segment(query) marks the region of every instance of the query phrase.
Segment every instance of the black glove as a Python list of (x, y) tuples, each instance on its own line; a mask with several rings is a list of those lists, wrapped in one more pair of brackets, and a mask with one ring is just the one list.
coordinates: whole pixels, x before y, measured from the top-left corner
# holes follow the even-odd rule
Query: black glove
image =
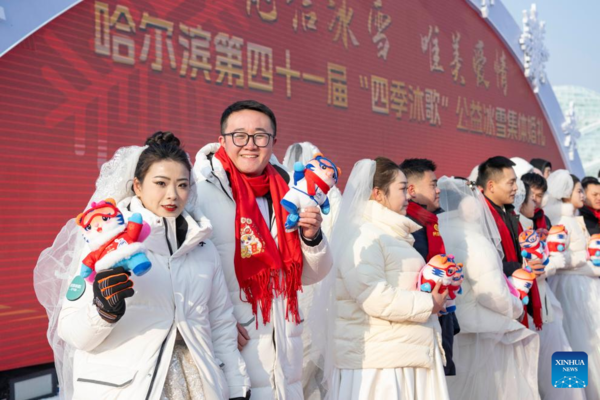
[(93, 285), (94, 298), (93, 303), (96, 307), (101, 318), (110, 323), (116, 323), (124, 314), (126, 309), (125, 298), (133, 296), (134, 292), (133, 287), (133, 283), (129, 278), (131, 274), (122, 267), (101, 271), (96, 276)]

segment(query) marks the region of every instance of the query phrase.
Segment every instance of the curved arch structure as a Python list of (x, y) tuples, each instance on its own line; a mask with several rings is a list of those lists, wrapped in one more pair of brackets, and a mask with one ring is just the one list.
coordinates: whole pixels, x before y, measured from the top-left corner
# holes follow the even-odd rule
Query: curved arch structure
[(0, 58), (9, 51), (38, 30), (83, 0), (30, 0), (8, 1), (0, 0)]
[[(562, 128), (565, 118), (555, 94), (549, 81), (540, 85), (539, 92), (535, 94), (539, 103), (543, 110), (550, 126), (555, 139), (559, 146), (561, 156), (565, 165), (574, 175), (585, 176), (584, 169), (579, 154), (575, 152), (573, 161), (568, 158), (567, 151), (563, 145), (565, 138)], [(490, 25), (502, 39), (510, 50), (513, 56), (518, 62), (523, 70), (523, 65), (524, 53), (520, 46), (519, 39), (522, 31), (512, 16), (500, 0), (496, 0), (494, 6), (487, 5), (487, 12), (488, 14), (486, 19)], [(479, 12), (481, 13), (481, 1), (477, 0), (464, 0)]]

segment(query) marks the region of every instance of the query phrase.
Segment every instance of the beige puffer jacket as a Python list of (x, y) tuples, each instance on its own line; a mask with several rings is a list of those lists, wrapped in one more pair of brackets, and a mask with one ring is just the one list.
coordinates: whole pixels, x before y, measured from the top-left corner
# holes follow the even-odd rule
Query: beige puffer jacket
[(405, 216), (398, 214), (371, 200), (367, 204), (363, 217), (364, 221), (359, 231), (337, 265), (336, 300), (337, 311), (335, 327), (335, 366), (340, 369), (360, 369), (415, 367), (432, 368), (435, 342), (442, 352), (441, 331), (437, 315), (432, 315), (433, 301), (431, 294), (421, 292), (416, 289), (417, 275), (426, 262), (413, 247), (414, 240), (411, 234), (420, 227)]

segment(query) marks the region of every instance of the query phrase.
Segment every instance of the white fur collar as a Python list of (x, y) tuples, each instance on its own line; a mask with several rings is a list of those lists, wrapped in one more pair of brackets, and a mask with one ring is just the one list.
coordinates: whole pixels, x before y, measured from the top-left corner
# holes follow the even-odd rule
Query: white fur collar
[(365, 208), (364, 215), (363, 213), (365, 219), (383, 229), (392, 235), (413, 245), (414, 241), (412, 233), (420, 229), (421, 227), (409, 218), (393, 211), (373, 200), (369, 200)]
[(556, 202), (551, 202), (544, 207), (545, 214), (546, 214), (552, 223), (556, 223), (563, 217), (573, 217), (577, 215), (577, 211), (571, 203), (564, 203), (561, 201), (554, 201)]

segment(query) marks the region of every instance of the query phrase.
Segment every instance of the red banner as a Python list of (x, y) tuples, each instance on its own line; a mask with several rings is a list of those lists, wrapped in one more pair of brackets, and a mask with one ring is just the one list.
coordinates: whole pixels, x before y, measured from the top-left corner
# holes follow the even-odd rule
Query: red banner
[(52, 357), (45, 336), (47, 320), (33, 293), (31, 272), (41, 250), (50, 245), (63, 224), (82, 210), (91, 195), (99, 167), (122, 145), (143, 144), (145, 137), (158, 130), (173, 130), (192, 155), (204, 144), (218, 140), (220, 112), (233, 101), (252, 98), (271, 106), (278, 119), (277, 156), (282, 157), (289, 143), (310, 140), (343, 169), (345, 180), (356, 160), (383, 155), (400, 162), (407, 157), (432, 157), (439, 164), (439, 174), (467, 176), (473, 166), (492, 155), (543, 157), (558, 167), (562, 164), (553, 136), (535, 97), (520, 68), (505, 45), (483, 19), (463, 1), (256, 0), (184, 1), (120, 1), (86, 1), (59, 17), (0, 59), (0, 120), (2, 124), (1, 163), (4, 172), (0, 232), (2, 239), (0, 266), (0, 370), (51, 361)]

